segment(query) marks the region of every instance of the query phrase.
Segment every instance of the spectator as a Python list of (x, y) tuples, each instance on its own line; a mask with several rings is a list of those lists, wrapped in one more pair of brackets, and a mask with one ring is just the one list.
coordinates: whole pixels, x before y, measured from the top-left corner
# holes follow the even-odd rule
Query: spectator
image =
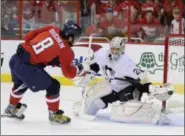
[(163, 2), (159, 0), (155, 0), (154, 2), (156, 6), (156, 8), (155, 8), (157, 12), (157, 16), (158, 20), (162, 23), (160, 24), (164, 24), (164, 15)]
[[(173, 16), (174, 18), (171, 23), (171, 28), (170, 33), (175, 34), (184, 34), (185, 32), (184, 33), (185, 29), (184, 31), (185, 25), (185, 19), (183, 18), (182, 17), (181, 12), (180, 14), (180, 9), (177, 7), (173, 9)], [(180, 23), (181, 21), (181, 25), (180, 27)], [(180, 31), (181, 28), (181, 33)]]
[(123, 26), (122, 28), (123, 24), (123, 20), (119, 20), (117, 17), (113, 16), (113, 11), (110, 7), (107, 11), (105, 18), (106, 17), (104, 20), (103, 19), (100, 25), (101, 28), (103, 29), (105, 36), (109, 38), (110, 39), (115, 36), (124, 36), (123, 33)]
[(7, 13), (10, 17), (10, 20), (8, 26), (9, 24), (9, 28), (13, 33), (15, 30), (15, 28), (18, 28), (18, 24), (17, 11), (17, 7), (15, 6), (10, 7), (12, 8), (8, 8), (9, 12), (8, 10)]
[(81, 26), (82, 30), (85, 30), (91, 23), (91, 18), (90, 9), (88, 3), (88, 1), (86, 0), (80, 0), (80, 5), (81, 19)]
[[(138, 13), (137, 9), (133, 8), (132, 10), (131, 8), (131, 15), (130, 19), (132, 20), (128, 21), (128, 19), (125, 19), (124, 21), (125, 27), (126, 25), (125, 29), (126, 27), (126, 31), (128, 34), (128, 26), (130, 29), (130, 34), (131, 32), (130, 36), (134, 38), (142, 38), (142, 31), (140, 23), (139, 25), (140, 21), (138, 18)], [(134, 42), (138, 42), (138, 40), (133, 40)]]
[(135, 8), (136, 9), (140, 12), (141, 7), (140, 9), (141, 6), (140, 3), (134, 0), (124, 0), (120, 5), (121, 9), (123, 10), (124, 16), (125, 17), (127, 17), (128, 11), (127, 13), (128, 9), (128, 7), (129, 5), (131, 9)]
[(35, 14), (37, 18), (41, 18), (41, 11), (42, 13), (41, 9), (44, 4), (44, 1), (40, 0), (33, 0), (29, 1), (31, 2), (32, 9), (32, 13), (34, 16)]
[(7, 15), (4, 15), (2, 19), (0, 20), (2, 20), (1, 25), (1, 33), (3, 38), (12, 38), (16, 36), (16, 35), (13, 28), (16, 27), (11, 25), (11, 21), (12, 21), (9, 15), (5, 14)]
[(98, 14), (102, 14), (105, 13), (105, 8), (109, 1), (97, 0), (89, 0), (89, 4), (91, 8), (91, 11), (94, 18), (94, 15)]
[(28, 7), (24, 6), (23, 11), (23, 34), (25, 32), (26, 33), (30, 31), (31, 30), (35, 29), (35, 18), (32, 13), (32, 12)]
[(172, 15), (173, 8), (178, 7), (179, 9), (183, 9), (182, 12), (184, 10), (184, 6), (185, 7), (183, 3), (182, 4), (182, 0), (165, 0), (164, 3), (164, 8), (165, 20), (165, 24), (169, 26), (171, 25), (171, 21), (173, 20), (173, 13)]
[(108, 8), (112, 8), (113, 10), (113, 15), (116, 16), (117, 16), (119, 12), (121, 9), (119, 5), (120, 4), (120, 0), (87, 0), (89, 1), (89, 5), (91, 8), (91, 17), (92, 15), (91, 20), (93, 23), (92, 19), (93, 20), (94, 15), (99, 14), (103, 16), (105, 15), (103, 14), (106, 14)]
[(96, 0), (88, 0), (88, 4), (90, 8), (91, 14), (91, 21), (90, 19), (91, 23), (92, 24), (93, 24), (94, 16), (99, 13), (97, 13), (97, 8), (96, 4), (97, 4)]
[(155, 15), (155, 17), (158, 17), (158, 13), (160, 13), (160, 8), (156, 3), (151, 0), (146, 0), (146, 3), (143, 3), (142, 6), (142, 15), (143, 17), (148, 10), (149, 10), (153, 12), (153, 15)]
[(101, 19), (100, 15), (96, 15), (94, 18), (94, 24), (88, 27), (87, 28), (85, 32), (85, 35), (88, 36), (93, 35), (91, 34), (96, 34), (98, 36), (102, 36), (103, 34), (103, 29), (100, 27)]
[[(105, 10), (107, 10), (108, 8), (112, 8), (113, 10), (113, 14), (114, 16), (118, 16), (120, 11), (121, 11), (120, 2), (117, 0), (110, 0), (108, 4), (108, 5)], [(105, 12), (106, 12), (107, 11), (105, 11)]]
[(8, 25), (10, 21), (10, 17), (8, 15), (4, 15), (2, 19), (2, 25), (1, 23), (2, 27), (2, 28), (4, 31), (8, 31), (9, 29), (9, 25)]
[(116, 17), (114, 17), (113, 12), (113, 11), (110, 7), (108, 10), (107, 8), (107, 13), (105, 14), (105, 18), (103, 21), (102, 19), (101, 26), (103, 29), (107, 29), (109, 27), (115, 27), (116, 19)]
[(112, 8), (113, 10), (113, 14), (114, 16), (118, 16), (119, 12), (121, 9), (119, 5), (120, 1), (121, 0), (105, 0), (107, 1), (103, 0), (88, 0), (88, 4), (91, 10), (91, 23), (92, 25), (94, 18), (93, 18), (96, 14), (100, 14), (102, 17), (105, 17), (105, 15), (107, 11), (108, 8)]
[(32, 0), (34, 1), (30, 1), (32, 2), (30, 3), (33, 9), (32, 12), (34, 13), (35, 21), (36, 25), (35, 23), (36, 28), (38, 28), (48, 25), (55, 25), (59, 27), (58, 20), (59, 22), (59, 8), (57, 3), (56, 0), (50, 0), (44, 1), (38, 0), (40, 1)]
[(16, 3), (15, 1), (3, 1), (2, 6), (2, 11), (1, 15), (2, 19), (1, 19), (2, 21), (1, 26), (2, 30), (1, 34), (2, 32), (2, 37), (5, 38), (10, 37), (12, 38), (16, 36), (16, 33), (15, 28), (18, 28), (17, 10)]
[(161, 33), (160, 29), (162, 28), (159, 21), (153, 16), (153, 11), (146, 11), (145, 19), (144, 17), (140, 22), (141, 26), (142, 26), (143, 36), (145, 42), (152, 42), (158, 37), (160, 37), (160, 31)]

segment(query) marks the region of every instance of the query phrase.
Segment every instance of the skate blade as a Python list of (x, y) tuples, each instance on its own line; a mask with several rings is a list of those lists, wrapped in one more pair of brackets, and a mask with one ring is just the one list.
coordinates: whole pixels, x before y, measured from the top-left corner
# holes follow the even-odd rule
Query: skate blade
[(14, 118), (15, 119), (22, 120), (26, 117), (22, 114), (20, 117), (17, 116), (4, 113), (5, 114), (1, 114), (1, 118)]
[(54, 122), (49, 121), (51, 125), (67, 125), (71, 123), (71, 121), (67, 122), (58, 122), (52, 121)]
[(15, 118), (17, 116), (6, 114), (1, 114), (1, 118)]

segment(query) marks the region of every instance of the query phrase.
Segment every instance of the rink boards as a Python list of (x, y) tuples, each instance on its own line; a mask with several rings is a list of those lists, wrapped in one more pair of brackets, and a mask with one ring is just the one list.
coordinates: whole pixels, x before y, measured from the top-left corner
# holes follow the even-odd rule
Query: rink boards
[[(159, 84), (163, 82), (164, 57), (164, 45), (154, 45), (128, 44), (126, 47), (126, 51), (129, 56), (133, 59), (142, 70), (146, 70), (147, 69), (150, 74), (151, 80), (154, 84)], [(168, 70), (169, 68), (168, 77), (168, 82), (170, 82), (174, 84), (176, 89), (176, 92), (179, 93), (184, 94), (184, 46), (176, 46), (174, 47), (170, 47), (169, 50), (169, 65)], [(11, 82), (11, 78), (9, 66), (8, 64), (11, 56), (14, 54), (19, 43), (24, 42), (22, 41), (16, 40), (10, 41), (12, 40), (1, 40), (1, 82)], [(59, 80), (62, 85), (75, 85), (73, 82), (77, 80), (71, 80), (63, 77), (62, 73), (60, 68), (48, 67), (45, 70), (55, 78)], [(74, 63), (82, 63), (86, 57), (89, 52), (87, 47), (82, 47), (81, 45), (88, 45), (88, 43), (87, 43), (78, 44), (81, 46), (75, 47), (73, 49), (75, 54), (75, 58)], [(107, 47), (107, 43), (93, 43), (92, 48), (103, 47)], [(99, 79), (92, 81), (95, 82), (102, 79)]]

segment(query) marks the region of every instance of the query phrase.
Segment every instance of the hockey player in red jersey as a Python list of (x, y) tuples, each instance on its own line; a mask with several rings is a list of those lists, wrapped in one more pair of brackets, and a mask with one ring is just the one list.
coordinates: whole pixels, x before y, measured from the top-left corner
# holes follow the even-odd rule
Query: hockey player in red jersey
[(59, 123), (61, 124), (70, 122), (70, 118), (64, 115), (63, 116), (63, 111), (59, 109), (60, 93), (60, 83), (55, 79), (50, 76), (43, 68), (49, 65), (61, 67), (62, 72), (65, 77), (69, 78), (73, 78), (77, 75), (83, 73), (84, 69), (83, 65), (72, 66), (72, 62), (74, 58), (74, 54), (71, 48), (72, 45), (76, 36), (80, 35), (82, 29), (78, 25), (71, 21), (69, 21), (64, 25), (64, 29), (62, 30), (54, 26), (48, 26), (29, 32), (25, 37), (25, 42), (20, 44), (17, 49), (16, 53), (11, 58), (9, 64), (11, 71), (12, 76), (12, 80), (14, 84), (10, 95), (9, 104), (5, 110), (5, 114), (4, 115), (13, 117), (21, 119), (24, 119), (24, 112), (27, 107), (26, 104), (20, 103), (21, 98), (28, 88), (34, 92), (37, 92), (41, 90), (46, 90), (46, 102), (48, 107), (49, 113), (49, 121)]

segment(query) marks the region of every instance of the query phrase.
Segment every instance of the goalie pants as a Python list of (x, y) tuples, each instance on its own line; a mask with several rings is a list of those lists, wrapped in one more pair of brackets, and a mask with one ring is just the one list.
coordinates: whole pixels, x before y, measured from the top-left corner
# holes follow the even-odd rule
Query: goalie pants
[(108, 95), (101, 98), (106, 105), (107, 108), (108, 104), (109, 103), (110, 103), (114, 102), (118, 100), (121, 101), (126, 101), (134, 99), (133, 98), (133, 91), (136, 89), (132, 86), (130, 86), (126, 87), (126, 88), (122, 90), (118, 93), (114, 91), (112, 91), (112, 93)]
[[(11, 57), (9, 64), (11, 70), (12, 80), (14, 84), (14, 88), (16, 86), (21, 86), (19, 85), (25, 84), (28, 88), (34, 92), (37, 92), (41, 90), (46, 90), (48, 96), (59, 95), (60, 85), (58, 81), (54, 79), (44, 70), (44, 66), (40, 65), (34, 65), (30, 64), (30, 55), (20, 46), (19, 46), (16, 54)], [(19, 92), (19, 93), (23, 93), (28, 89), (22, 89), (24, 90), (19, 90), (23, 92)]]

